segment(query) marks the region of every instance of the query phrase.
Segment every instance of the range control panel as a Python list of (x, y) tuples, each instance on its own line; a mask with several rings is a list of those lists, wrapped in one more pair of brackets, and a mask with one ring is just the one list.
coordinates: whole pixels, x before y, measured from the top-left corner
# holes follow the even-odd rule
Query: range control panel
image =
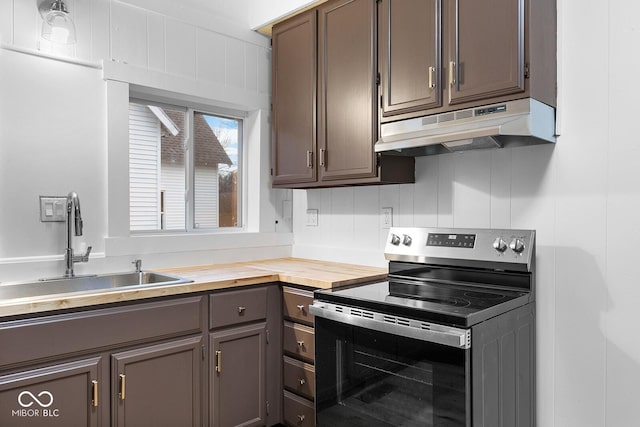
[[(488, 229), (460, 229), (401, 227), (392, 227), (389, 233), (385, 250), (385, 257), (389, 260), (412, 262), (454, 264), (446, 260), (474, 261), (474, 263), (489, 262), (508, 265), (511, 264), (529, 267), (534, 254), (535, 236), (534, 230)], [(506, 268), (501, 265), (494, 268)]]
[(476, 235), (474, 234), (457, 234), (435, 233), (428, 233), (427, 240), (427, 246), (445, 246), (450, 247), (469, 248), (473, 248), (474, 246)]

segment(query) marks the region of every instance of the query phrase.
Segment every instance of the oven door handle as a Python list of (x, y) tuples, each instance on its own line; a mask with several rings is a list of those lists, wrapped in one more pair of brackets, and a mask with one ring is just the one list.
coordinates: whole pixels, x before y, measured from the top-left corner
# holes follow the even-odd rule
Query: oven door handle
[(315, 316), (346, 324), (428, 342), (436, 343), (468, 350), (471, 346), (471, 330), (446, 326), (372, 311), (315, 300), (309, 307), (309, 312)]

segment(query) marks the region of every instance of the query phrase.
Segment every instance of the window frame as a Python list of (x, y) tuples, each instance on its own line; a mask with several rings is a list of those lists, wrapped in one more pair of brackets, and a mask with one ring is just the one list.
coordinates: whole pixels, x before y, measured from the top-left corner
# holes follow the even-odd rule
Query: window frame
[[(129, 223), (129, 235), (134, 236), (154, 235), (211, 234), (243, 232), (247, 231), (246, 215), (247, 209), (247, 199), (246, 172), (245, 167), (247, 160), (245, 153), (246, 142), (244, 137), (247, 125), (246, 120), (248, 112), (224, 108), (198, 103), (192, 103), (171, 98), (158, 100), (157, 97), (149, 97), (130, 92), (129, 103), (148, 105), (184, 112), (185, 116), (185, 140), (184, 144), (185, 172), (185, 189), (184, 194), (185, 220), (184, 229), (132, 230)], [(237, 195), (237, 226), (231, 227), (200, 228), (195, 226), (195, 168), (194, 117), (196, 113), (238, 121), (238, 144), (237, 189), (240, 194)], [(128, 217), (131, 218), (130, 203)], [(130, 173), (126, 181), (130, 183)]]

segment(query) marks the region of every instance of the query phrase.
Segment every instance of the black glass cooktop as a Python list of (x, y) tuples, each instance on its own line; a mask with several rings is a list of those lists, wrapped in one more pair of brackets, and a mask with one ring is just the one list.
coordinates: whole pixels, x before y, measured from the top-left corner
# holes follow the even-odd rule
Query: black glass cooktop
[(461, 326), (470, 326), (530, 302), (530, 293), (513, 290), (499, 290), (490, 288), (426, 282), (390, 281), (317, 291), (314, 298), (322, 300), (398, 315)]

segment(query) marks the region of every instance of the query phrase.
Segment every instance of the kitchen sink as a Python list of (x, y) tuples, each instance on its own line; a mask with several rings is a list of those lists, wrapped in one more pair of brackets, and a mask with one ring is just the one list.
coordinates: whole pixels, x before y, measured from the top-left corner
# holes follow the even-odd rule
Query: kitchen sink
[(9, 299), (24, 298), (39, 298), (51, 296), (56, 294), (103, 291), (143, 287), (179, 284), (193, 282), (191, 280), (167, 274), (146, 271), (138, 272), (121, 273), (87, 276), (79, 276), (72, 278), (57, 278), (26, 282), (18, 282), (0, 285), (0, 301)]

